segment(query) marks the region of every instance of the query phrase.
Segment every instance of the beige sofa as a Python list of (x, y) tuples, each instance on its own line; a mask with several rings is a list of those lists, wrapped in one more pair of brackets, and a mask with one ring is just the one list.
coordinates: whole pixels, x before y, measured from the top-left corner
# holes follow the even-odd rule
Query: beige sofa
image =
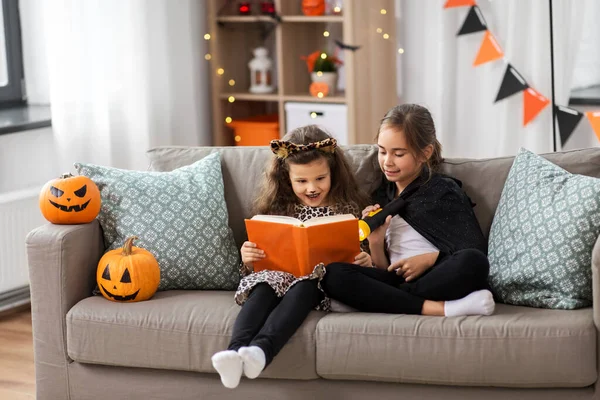
[[(37, 400), (148, 399), (379, 399), (600, 399), (597, 392), (600, 312), (600, 241), (595, 244), (593, 259), (594, 307), (572, 311), (536, 309), (498, 304), (494, 315), (449, 318), (361, 313), (313, 313), (258, 380), (243, 380), (236, 390), (225, 389), (211, 366), (210, 355), (226, 348), (239, 307), (233, 301), (233, 292), (205, 291), (159, 291), (151, 301), (128, 304), (113, 303), (92, 295), (97, 263), (103, 251), (102, 228), (96, 223), (69, 226), (45, 225), (31, 232), (27, 238), (31, 287), (37, 394)], [(249, 203), (255, 191), (266, 160), (271, 156), (267, 148), (160, 148), (149, 151), (152, 170), (168, 170), (194, 162), (211, 152), (221, 151), (229, 217), (238, 245), (244, 240), (243, 217), (249, 216)], [(482, 160), (446, 160), (442, 170), (464, 181), (465, 189), (476, 204), (476, 214), (486, 235), (513, 158)], [(570, 171), (600, 177), (600, 148), (550, 154), (547, 158)], [(346, 148), (362, 186), (370, 191), (380, 179), (374, 146), (363, 145)]]

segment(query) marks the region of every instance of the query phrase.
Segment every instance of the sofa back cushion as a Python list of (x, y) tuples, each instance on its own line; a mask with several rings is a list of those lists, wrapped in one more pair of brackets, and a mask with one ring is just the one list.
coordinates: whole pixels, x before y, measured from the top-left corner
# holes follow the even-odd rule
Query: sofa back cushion
[[(214, 152), (220, 152), (225, 186), (225, 197), (235, 240), (239, 246), (245, 239), (245, 230), (243, 218), (250, 216), (251, 203), (260, 185), (263, 171), (273, 155), (268, 147), (171, 147), (166, 146), (149, 149), (150, 169), (157, 171), (169, 171), (182, 166), (190, 164)], [(502, 157), (487, 159), (465, 159), (459, 158), (447, 159), (442, 163), (440, 171), (463, 181), (463, 188), (476, 205), (474, 210), (484, 234), (488, 237), (493, 218), (514, 157)], [(382, 177), (377, 160), (377, 149), (375, 145), (359, 145), (342, 146), (355, 173), (359, 184), (368, 193), (374, 191), (381, 182)], [(591, 148), (556, 153), (542, 154), (546, 159), (572, 173), (596, 177), (600, 177), (600, 148)]]
[[(263, 174), (273, 156), (269, 147), (238, 146), (240, 147), (160, 147), (149, 150), (148, 155), (151, 161), (150, 169), (154, 171), (169, 171), (195, 162), (212, 153), (219, 152), (221, 156), (222, 173), (225, 186), (225, 199), (228, 211), (230, 225), (233, 231), (235, 240), (239, 248), (246, 238), (244, 218), (252, 217), (251, 207), (253, 201), (261, 187)], [(377, 162), (377, 149), (372, 145), (341, 146), (360, 185), (367, 194), (375, 190), (381, 181), (381, 174)]]

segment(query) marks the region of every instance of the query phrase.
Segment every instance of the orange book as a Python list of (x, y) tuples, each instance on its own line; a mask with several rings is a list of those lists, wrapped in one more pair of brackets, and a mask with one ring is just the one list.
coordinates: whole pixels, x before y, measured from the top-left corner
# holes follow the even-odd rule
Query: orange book
[(257, 247), (264, 251), (266, 257), (262, 260), (254, 263), (254, 271), (258, 272), (265, 269), (289, 272), (298, 277), (310, 274), (318, 263), (326, 264), (333, 262), (353, 262), (355, 257), (361, 252), (358, 228), (358, 219), (350, 214), (338, 215), (312, 218), (304, 222), (292, 217), (267, 215), (257, 215), (245, 221), (249, 241), (255, 243)]

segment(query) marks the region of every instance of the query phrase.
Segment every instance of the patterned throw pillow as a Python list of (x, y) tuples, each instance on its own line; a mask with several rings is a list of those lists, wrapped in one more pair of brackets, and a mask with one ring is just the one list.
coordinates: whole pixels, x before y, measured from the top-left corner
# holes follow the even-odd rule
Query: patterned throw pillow
[(128, 236), (135, 235), (139, 237), (135, 244), (153, 253), (159, 264), (161, 271), (159, 290), (180, 289), (211, 289), (234, 290), (239, 282), (239, 254), (228, 224), (228, 215), (224, 197), (224, 187), (221, 171), (220, 154), (214, 153), (195, 163), (169, 172), (144, 172), (118, 169), (88, 164), (75, 164), (79, 174), (90, 177), (101, 190), (102, 207), (98, 219), (103, 229), (105, 245), (108, 251), (120, 247)]
[(505, 303), (543, 308), (572, 309), (590, 306), (592, 302), (591, 256), (594, 244), (600, 233), (600, 179), (570, 173), (534, 153), (521, 148), (515, 159), (502, 192), (499, 204), (494, 217), (489, 238), (490, 284), (497, 299)]

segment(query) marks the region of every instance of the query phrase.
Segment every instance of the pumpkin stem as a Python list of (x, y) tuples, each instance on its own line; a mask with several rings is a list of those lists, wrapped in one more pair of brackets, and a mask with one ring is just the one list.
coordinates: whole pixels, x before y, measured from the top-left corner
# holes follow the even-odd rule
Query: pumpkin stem
[(127, 238), (123, 246), (122, 256), (128, 256), (132, 254), (133, 241), (138, 239), (138, 237), (136, 236), (131, 236)]
[(60, 175), (60, 179), (66, 179), (74, 176), (69, 172), (68, 172)]

